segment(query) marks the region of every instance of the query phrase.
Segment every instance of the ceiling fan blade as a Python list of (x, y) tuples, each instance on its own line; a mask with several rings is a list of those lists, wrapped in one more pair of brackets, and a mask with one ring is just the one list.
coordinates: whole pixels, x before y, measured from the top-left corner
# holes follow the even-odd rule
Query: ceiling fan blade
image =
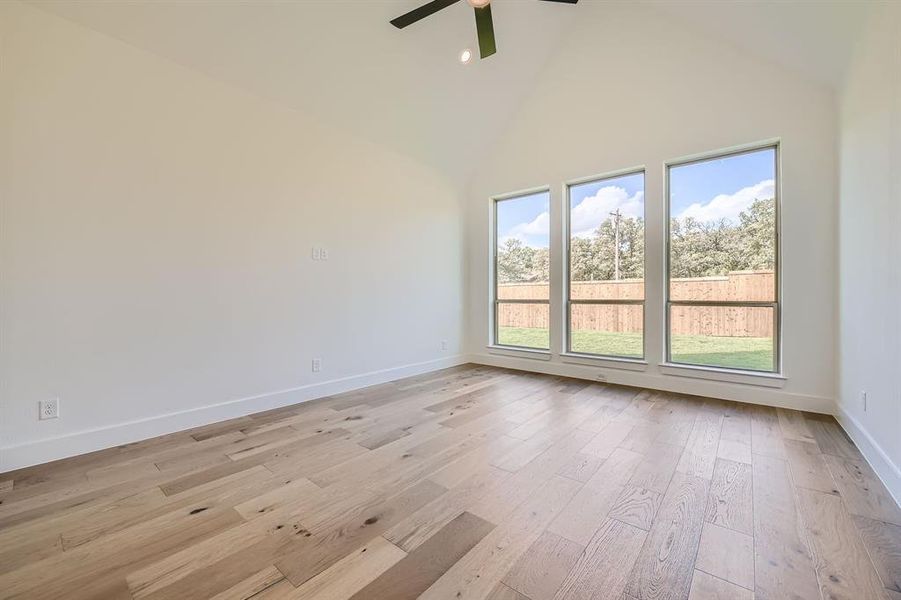
[(474, 8), (480, 53), (480, 58), (485, 58), (496, 53), (497, 51), (490, 3), (484, 7), (480, 8)]
[(391, 24), (400, 29), (404, 28), (445, 8), (460, 1), (461, 0), (433, 0), (405, 14), (390, 21)]

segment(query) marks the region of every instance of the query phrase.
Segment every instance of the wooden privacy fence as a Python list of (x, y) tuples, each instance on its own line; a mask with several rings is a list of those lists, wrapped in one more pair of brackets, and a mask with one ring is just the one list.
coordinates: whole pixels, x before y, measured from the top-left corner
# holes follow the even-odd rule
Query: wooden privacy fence
[[(674, 306), (670, 317), (673, 334), (738, 337), (773, 337), (773, 309), (767, 307), (700, 306)], [(772, 302), (774, 298), (775, 282), (773, 271), (741, 271), (717, 277), (674, 279), (671, 284), (671, 300)], [(573, 329), (612, 332), (641, 332), (643, 325), (643, 309), (642, 305), (572, 304)], [(622, 281), (572, 282), (572, 296), (573, 300), (582, 299), (634, 300), (643, 298), (644, 280), (620, 280)], [(547, 304), (501, 304), (498, 311), (499, 326), (503, 327), (548, 328), (549, 311)], [(498, 286), (498, 299), (548, 299), (549, 287), (546, 283), (502, 284)]]

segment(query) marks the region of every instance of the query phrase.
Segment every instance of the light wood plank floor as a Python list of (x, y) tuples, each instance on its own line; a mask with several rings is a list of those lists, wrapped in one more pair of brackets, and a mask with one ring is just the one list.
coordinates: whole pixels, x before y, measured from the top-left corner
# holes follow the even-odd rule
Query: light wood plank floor
[(898, 600), (901, 596), (901, 511), (833, 418), (792, 411), (468, 365), (0, 475), (0, 598), (407, 599), (571, 600), (844, 598)]

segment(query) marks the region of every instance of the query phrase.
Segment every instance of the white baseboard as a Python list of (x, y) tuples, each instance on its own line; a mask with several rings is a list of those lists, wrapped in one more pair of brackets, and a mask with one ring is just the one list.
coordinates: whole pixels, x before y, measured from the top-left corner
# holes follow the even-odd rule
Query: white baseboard
[(216, 404), (69, 434), (0, 448), (0, 473), (61, 459), (137, 441), (306, 401), (462, 364), (467, 362), (462, 354), (451, 357), (411, 364), (313, 384), (228, 401)]
[(835, 416), (839, 422), (857, 446), (867, 461), (893, 497), (896, 503), (901, 507), (901, 470), (884, 450), (859, 422), (841, 406), (837, 406)]
[(717, 398), (832, 415), (834, 411), (834, 401), (830, 398), (787, 392), (774, 388), (736, 383), (729, 383), (663, 374), (650, 371), (639, 371), (596, 366), (477, 353), (468, 356), (469, 362), (474, 363), (597, 381), (600, 374), (606, 382), (637, 387)]

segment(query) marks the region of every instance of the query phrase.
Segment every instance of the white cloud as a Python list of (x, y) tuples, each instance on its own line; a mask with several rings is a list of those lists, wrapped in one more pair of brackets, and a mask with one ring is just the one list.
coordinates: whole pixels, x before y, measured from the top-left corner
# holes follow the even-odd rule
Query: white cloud
[(549, 212), (543, 212), (536, 216), (531, 222), (518, 224), (510, 230), (509, 235), (512, 237), (535, 235), (547, 235), (549, 228)]
[(570, 227), (573, 235), (579, 237), (590, 237), (600, 224), (610, 217), (610, 213), (618, 209), (624, 217), (643, 218), (643, 192), (640, 191), (630, 197), (624, 188), (616, 186), (609, 186), (599, 189), (595, 195), (585, 198), (577, 205), (572, 210)]
[[(525, 245), (547, 246), (547, 241), (549, 233), (549, 213), (545, 211), (536, 216), (532, 221), (518, 224), (511, 228), (499, 241), (502, 245), (509, 239), (518, 239)], [(530, 237), (538, 239), (536, 244), (531, 243)]]
[(693, 203), (676, 216), (680, 218), (692, 217), (701, 222), (716, 221), (723, 219), (738, 222), (739, 214), (749, 208), (756, 199), (766, 199), (774, 197), (774, 180), (770, 179), (759, 182), (755, 185), (743, 188), (733, 194), (720, 194), (705, 204)]
[[(615, 186), (600, 188), (595, 195), (585, 198), (573, 208), (571, 219), (571, 229), (574, 236), (583, 237), (591, 237), (599, 225), (605, 220), (610, 218), (610, 213), (618, 208), (624, 217), (643, 218), (643, 192), (638, 192), (630, 197), (624, 188)], [(518, 224), (511, 228), (499, 241), (503, 245), (507, 239), (519, 239), (524, 245), (547, 246), (549, 231), (549, 212), (542, 212), (531, 221)]]

